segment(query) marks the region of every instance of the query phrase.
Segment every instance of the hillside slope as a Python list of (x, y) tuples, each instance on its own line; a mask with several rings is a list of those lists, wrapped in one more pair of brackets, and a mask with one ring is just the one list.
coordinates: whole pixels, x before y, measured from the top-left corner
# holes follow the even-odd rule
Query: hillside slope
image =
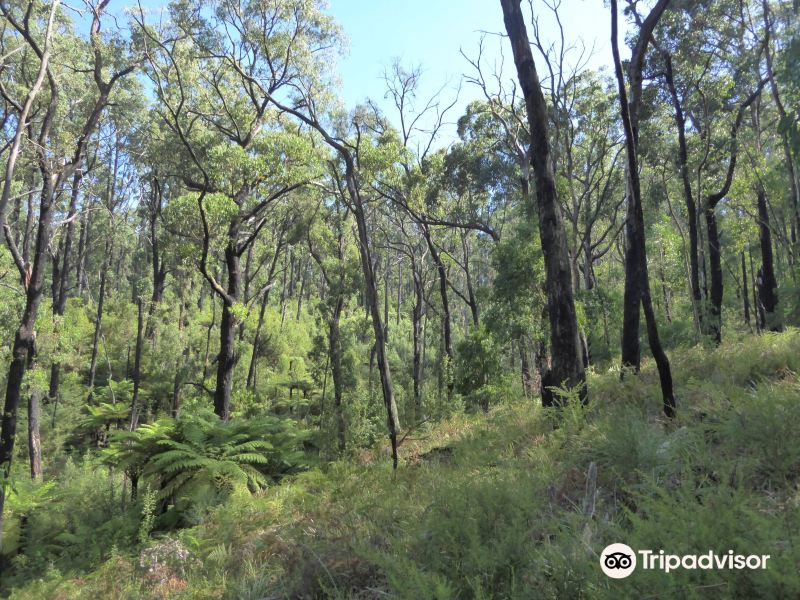
[[(680, 411), (676, 424), (666, 424), (659, 415), (660, 401), (656, 377), (649, 364), (640, 378), (628, 377), (620, 383), (618, 371), (591, 375), (591, 406), (547, 413), (529, 401), (513, 401), (486, 414), (466, 415), (410, 434), (401, 447), (402, 463), (395, 475), (382, 449), (302, 474), (256, 497), (242, 495), (211, 511), (198, 526), (150, 541), (138, 556), (115, 554), (90, 573), (50, 573), (12, 592), (12, 598), (474, 598), (800, 598), (800, 444), (796, 433), (800, 417), (800, 332), (733, 339), (714, 352), (698, 347), (673, 355)], [(728, 553), (771, 555), (766, 570), (638, 570), (625, 580), (609, 579), (600, 570), (599, 554), (611, 542), (675, 554)]]

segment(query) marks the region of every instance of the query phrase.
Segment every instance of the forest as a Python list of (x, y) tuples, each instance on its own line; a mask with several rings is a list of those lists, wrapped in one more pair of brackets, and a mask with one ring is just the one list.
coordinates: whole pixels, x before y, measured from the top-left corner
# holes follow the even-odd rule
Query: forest
[[(425, 85), (426, 67), (398, 59), (382, 66), (382, 96), (351, 105), (342, 99), (336, 66), (349, 33), (335, 19), (337, 0), (183, 0), (127, 5), (116, 0), (0, 0), (0, 391), (0, 598), (432, 598), (799, 598), (800, 588), (800, 4), (797, 0), (486, 0), (505, 27), (461, 48), (455, 85)], [(768, 556), (760, 568), (658, 568), (641, 560), (630, 577), (607, 571), (611, 543), (636, 552)], [(608, 45), (600, 67), (589, 44), (571, 35), (566, 5), (601, 4), (606, 21), (593, 25)]]

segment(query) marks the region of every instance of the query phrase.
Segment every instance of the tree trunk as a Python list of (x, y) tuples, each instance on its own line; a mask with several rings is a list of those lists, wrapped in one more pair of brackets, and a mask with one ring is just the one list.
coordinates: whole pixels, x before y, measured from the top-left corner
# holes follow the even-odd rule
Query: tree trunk
[(450, 374), (454, 361), (454, 351), (452, 339), (452, 327), (451, 314), (449, 302), (447, 276), (446, 268), (436, 247), (431, 236), (429, 226), (424, 224), (420, 224), (421, 230), (428, 247), (437, 272), (442, 309), (442, 319), (443, 347), (446, 359), (441, 366), (441, 372), (442, 382), (447, 386), (448, 398), (452, 396), (454, 385), (453, 379)]
[(137, 332), (134, 363), (133, 380), (133, 388), (131, 410), (131, 418), (129, 430), (133, 431), (138, 427), (139, 413), (139, 394), (141, 378), (141, 357), (143, 341), (144, 317), (144, 305), (143, 300), (139, 298), (137, 304), (138, 311), (137, 326)]
[(743, 312), (745, 325), (750, 326), (750, 315), (749, 294), (748, 290), (750, 286), (748, 280), (745, 257), (744, 250), (739, 253), (741, 258), (742, 280)]
[[(39, 218), (33, 263), (25, 292), (25, 306), (20, 324), (15, 334), (6, 386), (5, 400), (0, 429), (0, 478), (7, 482), (10, 474), (16, 436), (17, 417), (25, 368), (34, 355), (35, 332), (35, 324), (43, 292), (44, 273), (46, 269), (47, 251), (51, 236), (53, 189), (53, 177), (45, 176), (40, 205)], [(5, 491), (5, 486), (0, 486), (0, 546), (2, 546), (2, 537)]]
[[(68, 285), (70, 273), (70, 258), (72, 250), (72, 242), (74, 227), (74, 221), (77, 211), (77, 201), (79, 193), (79, 188), (82, 178), (82, 171), (76, 170), (73, 178), (70, 202), (67, 218), (67, 224), (62, 252), (63, 262), (59, 269), (57, 278), (54, 268), (53, 315), (59, 317), (63, 316), (65, 312)], [(60, 365), (59, 361), (54, 361), (51, 366), (48, 396), (51, 402), (55, 402), (60, 384)]]
[(552, 364), (543, 381), (542, 404), (547, 407), (559, 403), (559, 398), (550, 390), (551, 386), (565, 386), (569, 388), (579, 388), (581, 397), (585, 401), (587, 397), (578, 326), (573, 296), (571, 265), (560, 207), (557, 196), (551, 151), (547, 128), (548, 118), (547, 109), (538, 79), (519, 0), (501, 0), (505, 24), (511, 43), (516, 67), (525, 100), (531, 135), (531, 162), (534, 172), (541, 244), (545, 263), (548, 313), (550, 321)]
[(423, 334), (422, 325), (424, 294), (423, 284), (420, 273), (418, 272), (416, 261), (412, 257), (412, 272), (415, 302), (412, 308), (412, 321), (413, 355), (412, 373), (415, 421), (419, 422), (423, 419), (422, 402), (422, 391), (423, 361), (422, 357), (423, 347)]
[(113, 250), (113, 244), (107, 241), (105, 247), (105, 256), (101, 272), (95, 323), (88, 381), (89, 392), (88, 401), (91, 402), (96, 377), (97, 361), (103, 314), (107, 273)]
[(704, 328), (703, 319), (704, 312), (702, 304), (699, 276), (697, 210), (692, 190), (688, 162), (688, 148), (685, 133), (685, 117), (675, 85), (671, 56), (665, 52), (665, 77), (672, 101), (678, 137), (678, 159), (686, 206), (689, 235), (690, 281), (691, 295), (695, 313), (698, 317), (698, 326), (702, 332)]
[(33, 481), (40, 480), (42, 476), (42, 452), (40, 434), (40, 403), (41, 393), (34, 387), (31, 391), (28, 400), (28, 444), (30, 467), (30, 474)]
[(708, 241), (708, 248), (711, 284), (708, 320), (708, 333), (718, 346), (721, 342), (721, 314), (723, 294), (723, 276), (721, 262), (720, 240), (714, 207), (707, 207), (705, 213)]
[(343, 382), (342, 359), (342, 350), (340, 330), (340, 319), (344, 306), (344, 299), (340, 294), (336, 299), (329, 326), (329, 352), (334, 391), (334, 411), (336, 424), (337, 446), (340, 453), (346, 449), (346, 433), (343, 409)]
[(782, 331), (782, 324), (773, 259), (772, 240), (767, 203), (766, 191), (760, 185), (757, 194), (757, 199), (759, 222), (760, 242), (762, 257), (762, 266), (760, 270), (759, 303), (763, 310), (762, 329), (773, 331)]
[(387, 425), (392, 451), (393, 468), (396, 469), (398, 464), (397, 443), (397, 436), (400, 429), (400, 425), (397, 407), (393, 393), (391, 372), (386, 353), (386, 346), (377, 288), (370, 249), (370, 242), (366, 224), (366, 218), (358, 186), (353, 159), (349, 155), (346, 159), (346, 182), (349, 195), (353, 203), (353, 212), (356, 222), (359, 241), (359, 250), (365, 282), (366, 299), (372, 320), (379, 371), (387, 416)]
[(645, 314), (649, 346), (658, 368), (665, 416), (674, 418), (676, 405), (669, 362), (660, 342), (652, 301), (647, 262), (642, 203), (637, 150), (638, 138), (638, 112), (640, 104), (644, 55), (652, 30), (670, 0), (659, 0), (640, 28), (639, 37), (629, 67), (629, 77), (631, 81), (631, 98), (629, 103), (617, 43), (617, 0), (611, 0), (612, 22), (611, 40), (619, 95), (620, 109), (625, 135), (627, 164), (628, 218), (626, 231), (628, 244), (625, 260), (625, 276), (622, 361), (624, 366), (634, 366), (638, 371), (640, 358), (639, 341), (639, 311), (640, 301)]
[[(231, 241), (225, 251), (225, 259), (227, 270), (227, 294), (230, 298), (224, 298), (220, 326), (220, 350), (218, 358), (217, 379), (214, 397), (214, 411), (224, 422), (230, 418), (230, 403), (233, 381), (233, 373), (236, 361), (235, 351), (236, 331), (236, 323), (232, 305), (229, 299), (235, 300), (239, 298), (241, 277), (239, 256), (236, 252)], [(230, 235), (231, 239), (236, 239), (236, 235)]]

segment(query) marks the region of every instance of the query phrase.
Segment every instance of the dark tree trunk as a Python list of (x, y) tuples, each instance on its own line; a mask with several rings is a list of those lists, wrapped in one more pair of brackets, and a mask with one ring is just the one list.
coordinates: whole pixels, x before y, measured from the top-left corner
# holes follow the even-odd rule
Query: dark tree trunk
[(534, 383), (532, 378), (528, 356), (527, 346), (523, 337), (521, 337), (518, 342), (518, 346), (520, 355), (521, 367), (521, 379), (523, 391), (526, 398), (531, 398), (534, 394)]
[(688, 150), (685, 132), (685, 117), (675, 85), (671, 56), (665, 52), (665, 77), (673, 105), (679, 145), (678, 150), (678, 160), (687, 211), (687, 217), (689, 233), (690, 284), (695, 313), (698, 317), (698, 325), (701, 331), (704, 329), (702, 300), (700, 291), (698, 232), (697, 208), (693, 195), (688, 164)]
[[(17, 418), (24, 374), (28, 363), (33, 358), (35, 338), (35, 324), (43, 293), (44, 274), (48, 258), (47, 251), (51, 235), (53, 190), (53, 178), (48, 175), (44, 177), (44, 183), (41, 196), (37, 234), (32, 266), (25, 290), (25, 306), (20, 324), (15, 334), (6, 386), (5, 400), (0, 429), (0, 477), (7, 481), (10, 474), (16, 436)], [(0, 486), (0, 544), (2, 540), (2, 535), (5, 493), (5, 486)]]
[(392, 451), (393, 468), (397, 468), (398, 463), (397, 444), (397, 437), (400, 427), (398, 412), (393, 392), (390, 366), (386, 354), (385, 330), (382, 321), (378, 294), (377, 283), (375, 277), (370, 249), (370, 242), (362, 200), (359, 192), (356, 172), (352, 157), (345, 155), (346, 169), (346, 183), (349, 195), (352, 202), (352, 209), (356, 222), (359, 241), (359, 250), (364, 278), (366, 297), (374, 331), (377, 359), (387, 417), (387, 425)]
[(531, 135), (531, 162), (534, 173), (541, 242), (545, 263), (548, 313), (550, 321), (552, 364), (543, 381), (542, 404), (548, 407), (559, 402), (558, 398), (549, 387), (564, 385), (569, 388), (580, 388), (581, 399), (586, 400), (585, 378), (577, 320), (573, 296), (571, 265), (560, 207), (557, 196), (551, 151), (547, 128), (548, 118), (547, 109), (537, 75), (519, 0), (501, 0), (506, 30), (510, 39), (516, 67), (526, 105)]
[[(218, 357), (217, 380), (214, 397), (214, 411), (222, 420), (227, 421), (230, 416), (230, 403), (233, 381), (233, 373), (236, 361), (235, 351), (236, 331), (236, 324), (231, 299), (235, 300), (239, 298), (241, 273), (239, 256), (230, 242), (225, 251), (225, 259), (227, 270), (227, 292), (228, 298), (224, 298), (220, 326), (220, 349)], [(230, 239), (236, 239), (239, 235), (231, 235)]]
[(149, 221), (151, 248), (151, 263), (153, 282), (153, 289), (149, 308), (145, 335), (146, 339), (152, 339), (154, 332), (154, 317), (156, 309), (162, 300), (166, 289), (166, 264), (161, 255), (158, 231), (158, 219), (162, 204), (162, 191), (159, 181), (154, 178), (153, 185), (153, 202), (150, 208)]
[(662, 393), (664, 414), (669, 418), (674, 417), (676, 404), (674, 396), (670, 364), (660, 342), (652, 301), (647, 264), (643, 214), (637, 150), (638, 138), (638, 111), (641, 103), (642, 73), (644, 55), (653, 29), (670, 0), (660, 0), (642, 24), (629, 67), (629, 77), (631, 81), (631, 98), (629, 103), (617, 43), (617, 1), (611, 0), (612, 20), (611, 40), (626, 146), (628, 198), (627, 234), (628, 244), (625, 260), (625, 276), (622, 361), (624, 366), (633, 366), (638, 370), (640, 363), (639, 334), (640, 302), (645, 314), (649, 345), (658, 369)]
[(721, 262), (720, 240), (714, 207), (708, 207), (705, 212), (708, 240), (710, 274), (711, 284), (708, 320), (708, 333), (718, 346), (721, 342), (721, 312), (723, 296), (723, 276)]
[(472, 322), (475, 328), (478, 328), (480, 324), (480, 313), (474, 288), (470, 266), (470, 250), (466, 232), (460, 230), (462, 246), (468, 303), (471, 311)]
[(760, 281), (758, 286), (759, 292), (759, 305), (763, 310), (762, 329), (773, 331), (782, 331), (782, 321), (780, 311), (776, 280), (773, 262), (772, 235), (770, 227), (766, 193), (763, 187), (759, 187), (757, 193), (760, 239), (762, 258), (762, 266), (760, 270)]

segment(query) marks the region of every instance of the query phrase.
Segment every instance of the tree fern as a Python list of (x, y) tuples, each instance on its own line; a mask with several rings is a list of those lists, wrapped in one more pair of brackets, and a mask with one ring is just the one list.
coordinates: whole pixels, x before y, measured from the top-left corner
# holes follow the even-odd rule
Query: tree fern
[(252, 492), (262, 489), (285, 473), (304, 468), (306, 455), (299, 449), (307, 436), (293, 421), (272, 417), (242, 420), (236, 418), (224, 423), (211, 413), (180, 416), (177, 420), (167, 418), (142, 426), (134, 432), (123, 431), (112, 434), (112, 443), (105, 453), (106, 460), (137, 476), (141, 475), (151, 480), (154, 488), (159, 490), (160, 499), (192, 502), (229, 493), (238, 488), (246, 488)]

